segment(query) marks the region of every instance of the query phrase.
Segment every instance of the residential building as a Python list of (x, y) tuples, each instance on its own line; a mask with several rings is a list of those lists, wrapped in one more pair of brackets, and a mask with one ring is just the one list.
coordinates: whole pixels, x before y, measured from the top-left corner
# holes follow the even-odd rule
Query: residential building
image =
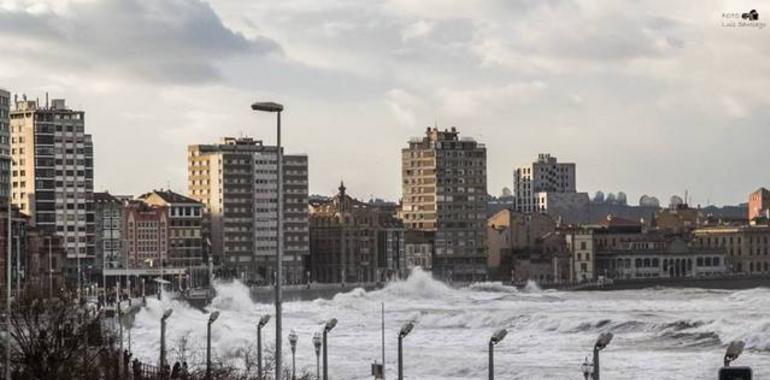
[[(95, 253), (95, 236), (93, 194), (93, 147), (91, 135), (85, 133), (85, 112), (67, 108), (64, 99), (55, 99), (41, 107), (37, 101), (27, 101), (25, 96), (22, 101), (17, 101), (10, 120), (11, 138), (11, 154), (13, 158), (12, 179), (12, 202), (31, 218), (30, 223), (44, 234), (56, 234), (63, 237), (67, 254), (66, 273), (71, 282), (77, 273), (92, 265)], [(75, 264), (80, 263), (80, 270)]]
[(202, 203), (196, 200), (168, 190), (154, 190), (137, 198), (149, 206), (162, 207), (167, 213), (167, 259), (163, 264), (173, 267), (183, 267), (187, 268), (202, 265), (204, 261), (204, 234), (203, 230), (204, 212), (204, 207)]
[(548, 234), (556, 231), (557, 224), (555, 220), (548, 215), (536, 213), (532, 214), (519, 213), (511, 209), (504, 209), (487, 219), (488, 266), (491, 273), (496, 273), (500, 279), (509, 279), (514, 260), (523, 256), (529, 256), (530, 250), (534, 249), (537, 241)]
[(406, 230), (405, 233), (405, 250), (406, 268), (410, 271), (415, 268), (420, 268), (423, 270), (432, 271), (432, 261), (434, 254), (435, 231)]
[(761, 187), (749, 195), (749, 205), (748, 220), (750, 221), (756, 218), (764, 217), (770, 219), (768, 213), (770, 210), (770, 191), (763, 187)]
[(655, 226), (660, 229), (672, 234), (687, 234), (705, 222), (705, 218), (699, 209), (691, 208), (685, 203), (676, 205), (673, 207), (662, 209), (656, 212), (654, 222)]
[(557, 158), (545, 153), (540, 153), (536, 161), (516, 168), (513, 173), (513, 189), (516, 207), (517, 211), (525, 213), (546, 212), (546, 205), (541, 204), (544, 195), (539, 193), (576, 193), (576, 165), (572, 163), (559, 163)]
[(95, 252), (97, 267), (102, 269), (100, 270), (126, 267), (126, 262), (122, 251), (123, 205), (124, 202), (107, 192), (94, 192), (94, 199), (95, 231)]
[(602, 225), (585, 225), (573, 228), (565, 234), (567, 247), (572, 257), (570, 276), (570, 281), (575, 282), (591, 281), (606, 274), (595, 271), (597, 253), (619, 249), (627, 243), (646, 239), (641, 223), (620, 218), (609, 217)]
[(406, 267), (403, 226), (390, 212), (382, 210), (374, 204), (361, 202), (346, 194), (346, 188), (341, 183), (338, 193), (329, 200), (315, 203), (310, 206), (310, 239), (312, 279), (317, 282), (363, 282), (384, 281), (395, 276), (400, 276), (405, 273)]
[(0, 203), (5, 204), (9, 198), (10, 193), (11, 173), (10, 128), (9, 129), (10, 117), (10, 92), (0, 88)]
[[(204, 204), (209, 215), (211, 248), (214, 263), (232, 271), (245, 280), (266, 283), (271, 283), (275, 269), (277, 218), (277, 148), (247, 137), (238, 138), (226, 137), (218, 144), (192, 145), (188, 147), (188, 196)], [(288, 282), (301, 282), (305, 275), (304, 262), (309, 253), (308, 190), (308, 160), (306, 155), (287, 155), (283, 154), (283, 257), (284, 279)]]
[(486, 200), (487, 196), (486, 157), (486, 147), (470, 138), (461, 138), (454, 127), (450, 130), (441, 131), (437, 128), (428, 128), (424, 137), (410, 140), (407, 148), (402, 149), (402, 213), (405, 229), (410, 230), (435, 232), (432, 272), (439, 277), (461, 281), (483, 280), (486, 276)]
[(123, 212), (123, 230), (126, 268), (145, 268), (167, 266), (168, 250), (169, 241), (168, 237), (169, 215), (167, 207), (149, 204), (139, 200), (133, 200), (126, 203)]
[(702, 248), (720, 248), (725, 249), (728, 269), (732, 272), (751, 274), (770, 273), (770, 225), (744, 225), (742, 226), (717, 226), (698, 228), (692, 232), (694, 244)]

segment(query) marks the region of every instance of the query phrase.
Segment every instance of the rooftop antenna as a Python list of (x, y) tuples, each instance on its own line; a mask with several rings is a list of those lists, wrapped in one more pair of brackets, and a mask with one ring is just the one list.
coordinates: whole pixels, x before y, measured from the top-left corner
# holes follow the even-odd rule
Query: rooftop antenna
[(45, 97), (45, 108), (48, 109), (49, 109), (49, 94), (46, 90)]

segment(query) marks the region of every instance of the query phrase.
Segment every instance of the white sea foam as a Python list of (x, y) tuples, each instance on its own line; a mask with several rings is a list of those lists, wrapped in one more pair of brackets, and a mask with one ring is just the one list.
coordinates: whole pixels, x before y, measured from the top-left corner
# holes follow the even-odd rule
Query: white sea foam
[[(509, 335), (496, 349), (498, 378), (521, 379), (561, 379), (580, 378), (577, 369), (599, 333), (611, 330), (617, 337), (603, 355), (603, 374), (614, 379), (664, 378), (678, 380), (715, 377), (725, 345), (733, 339), (746, 340), (747, 352), (738, 361), (753, 366), (757, 378), (770, 377), (770, 319), (765, 312), (770, 306), (770, 290), (712, 291), (697, 289), (669, 289), (604, 292), (544, 292), (531, 285), (521, 291), (495, 283), (479, 283), (456, 289), (434, 280), (426, 272), (416, 271), (409, 278), (391, 283), (383, 289), (369, 292), (359, 289), (337, 295), (331, 300), (299, 301), (285, 303), (284, 334), (294, 329), (300, 337), (297, 353), (297, 366), (312, 372), (315, 367), (315, 358), (310, 337), (330, 318), (337, 317), (340, 323), (329, 336), (330, 373), (334, 379), (369, 379), (369, 362), (380, 358), (380, 305), (384, 301), (386, 309), (386, 368), (390, 377), (395, 375), (396, 335), (401, 324), (408, 320), (418, 320), (415, 329), (404, 341), (406, 374), (413, 379), (456, 379), (485, 378), (488, 335), (498, 328), (509, 328)], [(133, 335), (133, 349), (144, 360), (157, 361), (159, 345), (159, 320), (165, 308), (175, 309), (168, 326), (169, 359), (175, 361), (180, 340), (185, 336), (191, 349), (204, 352), (207, 316), (205, 312), (168, 298), (148, 300), (148, 306), (137, 315)], [(217, 295), (207, 310), (219, 310), (222, 314), (213, 327), (212, 335), (215, 357), (232, 358), (244, 347), (255, 344), (255, 324), (261, 314), (273, 314), (273, 304), (251, 302), (248, 288), (237, 282), (216, 283)], [(273, 321), (264, 330), (267, 347), (274, 342)]]

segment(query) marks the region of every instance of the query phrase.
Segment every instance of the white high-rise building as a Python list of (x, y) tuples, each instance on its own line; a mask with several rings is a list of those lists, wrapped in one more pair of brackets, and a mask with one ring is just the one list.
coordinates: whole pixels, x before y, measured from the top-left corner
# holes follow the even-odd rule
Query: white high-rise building
[(79, 262), (81, 270), (93, 265), (94, 252), (93, 149), (91, 135), (85, 133), (85, 112), (67, 108), (64, 99), (54, 99), (51, 104), (42, 106), (36, 101), (27, 101), (26, 97), (16, 102), (10, 121), (12, 168), (12, 201), (23, 212), (31, 217), (30, 223), (45, 233), (58, 235), (63, 237), (67, 260), (64, 267), (70, 280), (78, 270), (74, 263)]
[(517, 211), (525, 213), (530, 213), (538, 211), (545, 211), (546, 204), (541, 204), (548, 198), (546, 193), (576, 193), (576, 163), (559, 163), (556, 158), (546, 153), (538, 155), (537, 161), (516, 168), (513, 173), (515, 203)]
[[(216, 264), (235, 271), (243, 279), (269, 283), (275, 270), (277, 190), (277, 148), (249, 138), (234, 138), (226, 137), (218, 144), (192, 145), (188, 147), (188, 195), (204, 204), (209, 214), (210, 223), (211, 251)], [(308, 160), (306, 155), (289, 155), (283, 154), (283, 194), (284, 280), (289, 283), (300, 283), (305, 281), (304, 261), (309, 254), (308, 178)]]

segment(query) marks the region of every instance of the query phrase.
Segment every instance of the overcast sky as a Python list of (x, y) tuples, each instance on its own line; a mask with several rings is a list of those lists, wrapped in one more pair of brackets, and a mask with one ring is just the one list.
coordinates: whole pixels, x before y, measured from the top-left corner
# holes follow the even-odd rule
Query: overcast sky
[(122, 0), (0, 0), (0, 87), (35, 98), (64, 97), (71, 106), (86, 111), (86, 127), (95, 140), (96, 189), (131, 195), (161, 187), (186, 193), (186, 145), (246, 134), (274, 143), (274, 118), (250, 112), (249, 103), (262, 99), (284, 102), (284, 140), (288, 151), (310, 155), (310, 193), (333, 194), (342, 178), (352, 195), (365, 199), (371, 197), (400, 198), (400, 151), (410, 137), (423, 135), (426, 126), (457, 127), (462, 134), (486, 143), (488, 151), (488, 191), (493, 195), (512, 183), (512, 168), (546, 152), (577, 164), (579, 191), (626, 192), (634, 205), (642, 194), (656, 195), (663, 201), (688, 189), (694, 204), (733, 204), (746, 201), (749, 191), (769, 185), (770, 117), (770, 28), (725, 28), (723, 14), (758, 9), (761, 23), (770, 20), (770, 1), (672, 1), (470, 0)]

